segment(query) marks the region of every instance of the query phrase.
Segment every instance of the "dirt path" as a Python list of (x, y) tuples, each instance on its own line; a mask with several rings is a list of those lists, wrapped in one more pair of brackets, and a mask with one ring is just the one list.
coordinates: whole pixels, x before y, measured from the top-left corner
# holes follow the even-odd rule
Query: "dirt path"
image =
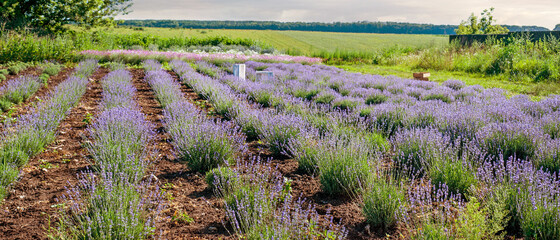
[(94, 116), (98, 111), (98, 105), (101, 99), (101, 87), (99, 80), (108, 73), (108, 69), (100, 69), (90, 78), (94, 80), (89, 84), (86, 92), (78, 104), (60, 124), (56, 141), (48, 146), (45, 151), (32, 158), (27, 166), (23, 169), (21, 178), (12, 187), (10, 194), (1, 205), (0, 218), (0, 239), (46, 239), (46, 230), (50, 220), (54, 227), (59, 212), (57, 199), (66, 193), (65, 187), (76, 185), (78, 172), (85, 170), (90, 165), (87, 159), (87, 150), (82, 147), (83, 136), (87, 127), (83, 120), (88, 113)]
[[(164, 239), (227, 239), (231, 238), (223, 225), (225, 213), (221, 206), (221, 200), (214, 197), (212, 192), (207, 190), (203, 175), (188, 170), (185, 164), (176, 161), (169, 138), (162, 124), (163, 110), (155, 98), (154, 93), (148, 84), (143, 81), (144, 73), (142, 69), (131, 69), (134, 85), (137, 89), (137, 101), (148, 120), (156, 125), (157, 137), (153, 146), (157, 152), (157, 157), (151, 170), (157, 178), (165, 196), (168, 206), (163, 212), (165, 219), (157, 224), (156, 231)], [(191, 90), (192, 94), (186, 94), (186, 98), (191, 102), (198, 96)], [(187, 214), (193, 221), (189, 223), (185, 218), (181, 218), (181, 214)]]

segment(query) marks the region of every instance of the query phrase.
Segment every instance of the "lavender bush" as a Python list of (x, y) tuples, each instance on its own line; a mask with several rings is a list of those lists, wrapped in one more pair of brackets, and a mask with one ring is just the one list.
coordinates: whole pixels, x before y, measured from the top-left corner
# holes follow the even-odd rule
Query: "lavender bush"
[(489, 161), (478, 169), (477, 176), (496, 192), (498, 188), (505, 189), (506, 197), (505, 201), (510, 219), (508, 223), (508, 230), (512, 233), (518, 233), (520, 229), (527, 238), (552, 239), (557, 238), (559, 233), (557, 224), (560, 219), (558, 212), (558, 197), (560, 193), (560, 188), (558, 177), (545, 171), (536, 169), (531, 162), (518, 160), (512, 158), (508, 159), (499, 158), (496, 162)]
[(262, 124), (262, 129), (258, 131), (261, 133), (260, 138), (266, 140), (273, 154), (277, 155), (286, 154), (290, 154), (288, 146), (289, 141), (305, 133), (308, 128), (307, 124), (300, 118), (294, 115), (271, 115), (267, 118), (261, 118)]
[(553, 139), (560, 139), (560, 112), (554, 112), (545, 116), (541, 119), (541, 123), (543, 131), (547, 134)]
[(92, 172), (82, 174), (78, 185), (68, 190), (68, 194), (63, 196), (62, 201), (70, 202), (68, 214), (64, 214), (54, 237), (65, 239), (145, 239), (155, 235), (155, 224), (163, 206), (159, 190), (152, 182), (141, 180), (141, 175), (136, 175), (133, 181), (123, 174), (114, 174), (110, 172), (103, 172), (97, 177)]
[(38, 77), (34, 76), (22, 76), (9, 81), (5, 85), (0, 88), (0, 111), (6, 111), (13, 105), (19, 104), (26, 100), (38, 90), (42, 86), (41, 81)]
[(86, 78), (92, 75), (96, 70), (98, 66), (98, 61), (94, 59), (86, 59), (78, 64), (73, 74), (74, 76), (79, 77)]
[(179, 160), (187, 162), (188, 166), (194, 171), (205, 172), (220, 165), (227, 163), (234, 163), (237, 158), (246, 151), (245, 141), (244, 138), (237, 129), (230, 125), (220, 122), (217, 123), (205, 121), (198, 124), (191, 124), (179, 129), (169, 129), (170, 134), (174, 140), (173, 144), (178, 153)]
[(539, 146), (539, 143), (543, 142), (546, 137), (541, 130), (533, 125), (525, 123), (501, 123), (491, 124), (481, 129), (477, 133), (477, 144), (481, 150), (485, 152), (487, 157), (493, 159), (497, 159), (501, 154), (505, 158), (513, 157), (525, 160), (534, 157)]
[(443, 81), (442, 85), (452, 89), (456, 91), (457, 91), (465, 87), (465, 83), (459, 80), (448, 80), (444, 82)]
[(130, 73), (123, 69), (119, 70), (113, 71), (108, 74), (102, 79), (101, 83), (103, 87), (102, 98), (103, 99), (102, 106), (104, 109), (108, 109), (116, 107), (128, 108), (132, 108), (136, 107), (132, 97), (136, 94), (136, 90), (132, 84), (132, 77)]
[[(332, 217), (327, 213), (326, 219), (322, 219), (312, 206), (304, 207), (303, 200), (293, 200), (290, 194), (290, 181), (283, 178), (273, 169), (257, 161), (246, 164), (241, 164), (240, 169), (245, 169), (235, 171), (234, 180), (235, 184), (231, 184), (233, 178), (215, 178), (214, 184), (217, 188), (216, 192), (224, 198), (227, 219), (235, 233), (242, 235), (249, 239), (311, 239), (315, 238), (338, 239), (344, 239), (346, 232), (344, 228), (334, 223)], [(326, 221), (326, 226), (319, 225)]]
[(392, 182), (379, 177), (369, 184), (364, 191), (362, 191), (361, 197), (362, 201), (361, 206), (363, 214), (366, 218), (366, 222), (375, 228), (380, 228), (385, 231), (396, 226), (397, 222), (401, 220), (406, 209), (405, 194), (400, 186)]
[(334, 195), (341, 194), (351, 195), (355, 194), (361, 186), (360, 185), (365, 183), (370, 180), (372, 173), (370, 169), (371, 164), (375, 161), (375, 156), (366, 145), (365, 139), (353, 139), (349, 142), (343, 139), (332, 138), (323, 144), (327, 144), (326, 148), (321, 149), (322, 151), (317, 154), (317, 164), (319, 172), (319, 178), (322, 188), (326, 193)]
[(143, 175), (144, 170), (147, 166), (147, 160), (149, 153), (146, 147), (152, 139), (155, 133), (151, 124), (145, 120), (144, 115), (137, 110), (133, 109), (119, 107), (115, 107), (102, 112), (94, 123), (87, 129), (91, 140), (87, 147), (88, 151), (92, 154), (97, 169), (102, 172), (123, 173), (130, 176), (138, 174)]
[(446, 161), (454, 156), (453, 151), (448, 147), (449, 143), (449, 139), (444, 136), (436, 130), (432, 129), (413, 129), (409, 130), (404, 130), (391, 139), (395, 154), (393, 158), (395, 173), (400, 176), (417, 177), (422, 177), (425, 173), (429, 172), (431, 167), (434, 163)]

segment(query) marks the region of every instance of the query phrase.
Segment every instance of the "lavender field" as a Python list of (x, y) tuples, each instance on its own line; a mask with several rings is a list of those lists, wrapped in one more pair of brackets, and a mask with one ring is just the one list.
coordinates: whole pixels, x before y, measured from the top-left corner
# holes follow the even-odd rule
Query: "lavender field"
[[(299, 169), (319, 179), (321, 190), (330, 195), (346, 195), (359, 205), (368, 227), (381, 231), (397, 230), (398, 234), (407, 238), (436, 239), (463, 238), (468, 239), (507, 238), (518, 236), (540, 239), (555, 239), (559, 237), (559, 158), (560, 96), (554, 96), (535, 102), (522, 94), (508, 98), (503, 90), (468, 86), (457, 80), (449, 80), (440, 85), (436, 83), (348, 73), (335, 68), (317, 65), (248, 62), (248, 80), (244, 81), (227, 74), (230, 64), (224, 64), (219, 67), (203, 62), (196, 62), (195, 69), (214, 78), (199, 75), (185, 63), (172, 62), (173, 69), (181, 76), (183, 81), (208, 99), (219, 113), (234, 121), (247, 136), (253, 136), (264, 141), (275, 155), (284, 155), (297, 161)], [(274, 71), (274, 79), (256, 78), (255, 70)]]
[[(39, 83), (34, 77), (20, 77), (0, 87), (0, 96), (15, 102), (37, 101), (28, 114), (22, 114), (0, 128), (0, 180), (5, 209), (0, 216), (0, 228), (6, 238), (97, 239), (419, 239), (560, 239), (560, 96), (552, 95), (537, 102), (524, 95), (509, 96), (504, 90), (469, 86), (457, 79), (439, 83), (346, 72), (337, 68), (314, 63), (309, 59), (288, 59), (293, 63), (279, 63), (282, 59), (260, 59), (268, 62), (245, 61), (248, 76), (244, 79), (232, 75), (233, 61), (227, 56), (188, 56), (166, 62), (143, 60), (140, 68), (130, 68), (123, 64), (98, 65), (94, 60), (85, 61), (74, 70), (75, 74), (54, 88), (46, 100), (38, 101), (32, 97)], [(271, 71), (274, 77), (263, 75), (258, 71)], [(31, 226), (22, 227), (21, 222), (30, 222)]]

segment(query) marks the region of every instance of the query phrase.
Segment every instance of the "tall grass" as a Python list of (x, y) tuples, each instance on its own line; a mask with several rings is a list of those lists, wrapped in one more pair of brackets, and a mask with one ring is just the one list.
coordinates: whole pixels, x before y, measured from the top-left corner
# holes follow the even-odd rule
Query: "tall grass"
[(534, 42), (527, 36), (522, 35), (503, 40), (490, 39), (482, 43), (476, 42), (469, 46), (464, 46), (454, 42), (444, 46), (439, 45), (435, 46), (413, 48), (396, 46), (379, 50), (375, 52), (361, 52), (341, 51), (313, 53), (313, 55), (324, 59), (326, 63), (333, 64), (362, 63), (390, 66), (404, 66), (411, 69), (438, 71), (450, 71), (480, 74), (487, 76), (503, 76), (513, 81), (560, 81), (560, 40), (553, 37)]
[(5, 31), (0, 34), (0, 63), (4, 63), (8, 61), (22, 61), (26, 62), (35, 61), (52, 60), (65, 61), (74, 60), (78, 51), (87, 50), (141, 49), (146, 49), (155, 50), (184, 49), (194, 46), (214, 46), (233, 45), (247, 47), (267, 48), (262, 44), (246, 38), (237, 38), (235, 39), (222, 36), (207, 37), (203, 38), (189, 37), (164, 37), (155, 35), (135, 33), (136, 34), (118, 34), (107, 31), (81, 32), (70, 32), (53, 36), (42, 36), (29, 32), (21, 32)]

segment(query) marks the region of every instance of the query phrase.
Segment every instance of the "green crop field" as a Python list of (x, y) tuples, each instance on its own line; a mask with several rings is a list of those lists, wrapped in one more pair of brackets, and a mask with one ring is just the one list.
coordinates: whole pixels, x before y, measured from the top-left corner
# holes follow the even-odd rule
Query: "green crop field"
[(407, 47), (425, 47), (443, 45), (448, 42), (448, 37), (443, 35), (423, 35), (401, 34), (385, 34), (351, 33), (317, 32), (291, 31), (257, 30), (236, 30), (214, 29), (203, 30), (199, 29), (181, 29), (159, 28), (141, 28), (144, 30), (137, 30), (119, 27), (107, 30), (124, 34), (137, 33), (150, 34), (167, 37), (197, 37), (224, 36), (234, 38), (247, 38), (261, 42), (271, 46), (279, 50), (288, 50), (307, 55), (316, 52), (325, 51), (332, 52), (336, 50), (361, 52), (376, 51), (397, 45)]

